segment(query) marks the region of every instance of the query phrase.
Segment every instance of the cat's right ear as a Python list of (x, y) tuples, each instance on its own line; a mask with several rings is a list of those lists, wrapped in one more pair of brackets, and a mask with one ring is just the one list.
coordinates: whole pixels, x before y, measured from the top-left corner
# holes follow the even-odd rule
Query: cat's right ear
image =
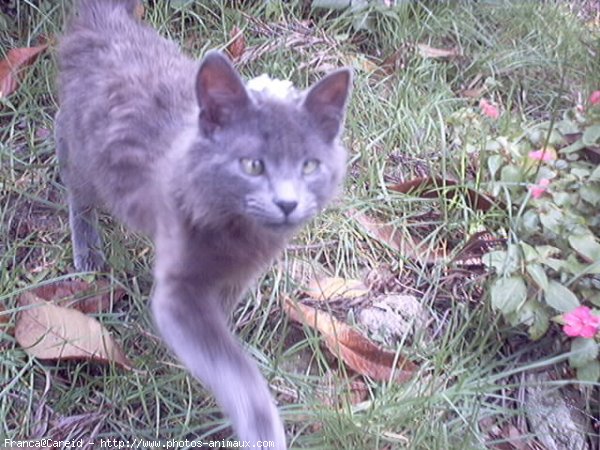
[(243, 83), (236, 71), (227, 58), (220, 51), (209, 51), (204, 58), (197, 73), (196, 88), (197, 100), (200, 107), (200, 123), (202, 130), (209, 134), (215, 130), (231, 123), (235, 116), (237, 111), (248, 106), (250, 100)]

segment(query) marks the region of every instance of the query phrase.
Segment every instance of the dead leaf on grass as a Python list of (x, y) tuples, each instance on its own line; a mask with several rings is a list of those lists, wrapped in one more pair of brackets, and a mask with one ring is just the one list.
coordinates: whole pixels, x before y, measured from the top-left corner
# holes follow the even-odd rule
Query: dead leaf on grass
[(96, 320), (76, 310), (55, 305), (42, 299), (31, 292), (25, 292), (18, 298), (18, 305), (25, 308), (18, 313), (15, 329), (15, 338), (28, 354), (40, 359), (59, 360), (79, 359), (90, 360), (106, 363), (114, 362), (127, 369), (131, 369), (132, 365), (120, 347), (114, 340), (106, 329)]
[(308, 296), (316, 300), (328, 300), (332, 298), (346, 298), (350, 299), (359, 297), (369, 294), (369, 289), (362, 281), (354, 279), (347, 279), (340, 277), (320, 277), (312, 280), (309, 284), (308, 288), (305, 292)]
[(464, 195), (470, 207), (476, 210), (483, 211), (489, 211), (498, 202), (488, 194), (481, 193), (471, 188), (465, 187), (461, 185), (455, 180), (436, 177), (420, 177), (405, 182), (389, 185), (388, 189), (396, 192), (408, 194), (415, 193), (422, 198), (438, 198), (441, 194), (448, 200), (452, 200), (458, 195)]
[(230, 36), (231, 41), (227, 47), (227, 51), (233, 61), (236, 62), (241, 58), (244, 53), (246, 49), (246, 43), (245, 38), (242, 30), (236, 26), (231, 29)]
[(426, 44), (417, 44), (417, 48), (420, 55), (424, 58), (434, 58), (432, 59), (441, 58), (449, 58), (459, 56), (461, 56), (460, 50), (456, 47), (448, 49), (444, 49), (432, 47)]
[(306, 305), (294, 302), (288, 298), (284, 302), (283, 308), (291, 319), (314, 328), (324, 336), (327, 348), (339, 359), (356, 372), (378, 381), (387, 381), (391, 378), (398, 383), (404, 382), (411, 378), (417, 369), (416, 365), (402, 356), (398, 356), (394, 353), (382, 349), (363, 335), (346, 324), (338, 320), (327, 313)]
[(73, 308), (85, 313), (99, 313), (108, 311), (112, 303), (120, 300), (125, 296), (126, 292), (121, 288), (115, 288), (111, 295), (111, 286), (109, 282), (105, 280), (100, 280), (92, 284), (81, 280), (65, 280), (42, 286), (31, 291), (36, 296), (47, 301), (50, 301), (59, 306)]
[(350, 381), (344, 380), (336, 371), (328, 370), (324, 377), (319, 380), (318, 386), (317, 397), (321, 400), (323, 404), (330, 407), (343, 408), (348, 404), (353, 405), (359, 404), (367, 400), (369, 396), (369, 388), (363, 380), (358, 378)]
[(438, 248), (432, 249), (427, 246), (420, 243), (413, 237), (406, 233), (400, 233), (395, 227), (368, 216), (360, 211), (353, 211), (353, 218), (371, 235), (376, 239), (394, 250), (407, 257), (426, 264), (435, 264), (445, 260), (447, 253), (444, 244)]
[(20, 48), (11, 49), (4, 60), (0, 61), (0, 98), (6, 97), (13, 93), (18, 88), (20, 76), (24, 67), (33, 63), (38, 55), (49, 46), (47, 44), (43, 44), (35, 47)]

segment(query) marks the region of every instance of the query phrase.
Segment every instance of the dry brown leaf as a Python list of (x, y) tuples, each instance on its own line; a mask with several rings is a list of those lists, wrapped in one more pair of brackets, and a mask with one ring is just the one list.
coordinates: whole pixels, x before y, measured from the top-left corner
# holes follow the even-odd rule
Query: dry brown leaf
[(328, 300), (332, 298), (348, 298), (348, 299), (360, 297), (369, 294), (369, 289), (362, 281), (354, 279), (347, 279), (339, 277), (322, 277), (317, 279), (313, 279), (310, 283), (308, 288), (305, 292), (308, 296), (316, 300)]
[(35, 58), (44, 50), (48, 47), (48, 44), (43, 44), (35, 47), (10, 49), (4, 60), (0, 61), (0, 98), (6, 97), (13, 93), (18, 87), (20, 73), (24, 67), (34, 62)]
[(388, 189), (398, 192), (408, 194), (412, 193), (416, 191), (421, 198), (438, 198), (441, 194), (448, 200), (454, 199), (457, 195), (464, 194), (467, 201), (470, 207), (476, 210), (483, 211), (488, 211), (496, 204), (500, 203), (489, 195), (478, 192), (473, 189), (462, 186), (455, 180), (436, 177), (420, 177), (405, 182), (389, 185)]
[(31, 291), (35, 295), (40, 298), (54, 303), (60, 306), (73, 308), (85, 313), (99, 313), (109, 311), (112, 303), (120, 300), (125, 296), (126, 292), (121, 288), (115, 288), (111, 296), (111, 285), (105, 280), (99, 280), (93, 284), (80, 280), (65, 280), (42, 286)]
[(460, 92), (460, 96), (465, 98), (478, 99), (487, 91), (487, 88), (484, 86), (481, 87), (472, 89), (464, 89)]
[(443, 49), (432, 47), (426, 44), (417, 44), (417, 48), (420, 55), (424, 58), (448, 58), (453, 57), (460, 56), (460, 52), (458, 48)]
[(29, 291), (19, 296), (18, 303), (24, 309), (18, 313), (15, 329), (15, 338), (29, 355), (42, 359), (58, 360), (81, 359), (102, 362), (114, 362), (127, 369), (131, 369), (132, 365), (120, 347), (113, 339), (105, 328), (96, 320), (76, 310), (55, 305), (40, 298)]
[(369, 396), (369, 388), (363, 380), (358, 378), (350, 381), (345, 380), (335, 371), (329, 370), (319, 381), (318, 385), (317, 396), (323, 404), (330, 407), (343, 408), (348, 404), (355, 405), (359, 404), (367, 400)]
[(396, 354), (382, 349), (363, 335), (346, 324), (336, 319), (329, 314), (309, 306), (294, 302), (286, 298), (283, 307), (285, 311), (291, 319), (314, 328), (324, 336), (326, 346), (336, 357), (344, 362), (349, 367), (358, 373), (379, 381), (387, 381), (391, 378), (398, 383), (404, 382), (411, 378), (417, 369), (415, 364), (400, 355), (396, 361)]
[(420, 244), (417, 240), (406, 233), (402, 234), (394, 227), (389, 224), (383, 223), (359, 211), (353, 211), (353, 218), (373, 237), (406, 257), (414, 259), (427, 264), (433, 264), (446, 260), (446, 250), (444, 246), (434, 250)]
[(237, 62), (241, 58), (245, 51), (246, 47), (246, 42), (242, 31), (236, 26), (231, 30), (230, 35), (231, 41), (227, 47), (227, 51), (231, 57), (232, 61)]

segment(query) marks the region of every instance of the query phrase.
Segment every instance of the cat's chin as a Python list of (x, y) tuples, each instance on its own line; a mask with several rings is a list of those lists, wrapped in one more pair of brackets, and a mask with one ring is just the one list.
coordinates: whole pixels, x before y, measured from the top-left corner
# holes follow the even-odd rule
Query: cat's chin
[(305, 223), (300, 221), (295, 221), (283, 220), (284, 221), (261, 222), (261, 226), (271, 231), (279, 232), (283, 233), (288, 232), (293, 232), (303, 225), (301, 224)]

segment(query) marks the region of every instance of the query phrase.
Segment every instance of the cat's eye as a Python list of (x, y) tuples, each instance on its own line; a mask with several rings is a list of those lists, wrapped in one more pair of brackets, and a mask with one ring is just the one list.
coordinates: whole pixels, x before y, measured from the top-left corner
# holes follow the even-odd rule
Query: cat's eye
[(316, 159), (309, 159), (304, 162), (302, 169), (302, 171), (304, 175), (308, 175), (314, 173), (317, 169), (319, 167), (320, 163), (321, 162)]
[(264, 165), (263, 161), (259, 159), (245, 158), (241, 158), (240, 163), (244, 172), (249, 175), (256, 176), (263, 174), (264, 170)]

